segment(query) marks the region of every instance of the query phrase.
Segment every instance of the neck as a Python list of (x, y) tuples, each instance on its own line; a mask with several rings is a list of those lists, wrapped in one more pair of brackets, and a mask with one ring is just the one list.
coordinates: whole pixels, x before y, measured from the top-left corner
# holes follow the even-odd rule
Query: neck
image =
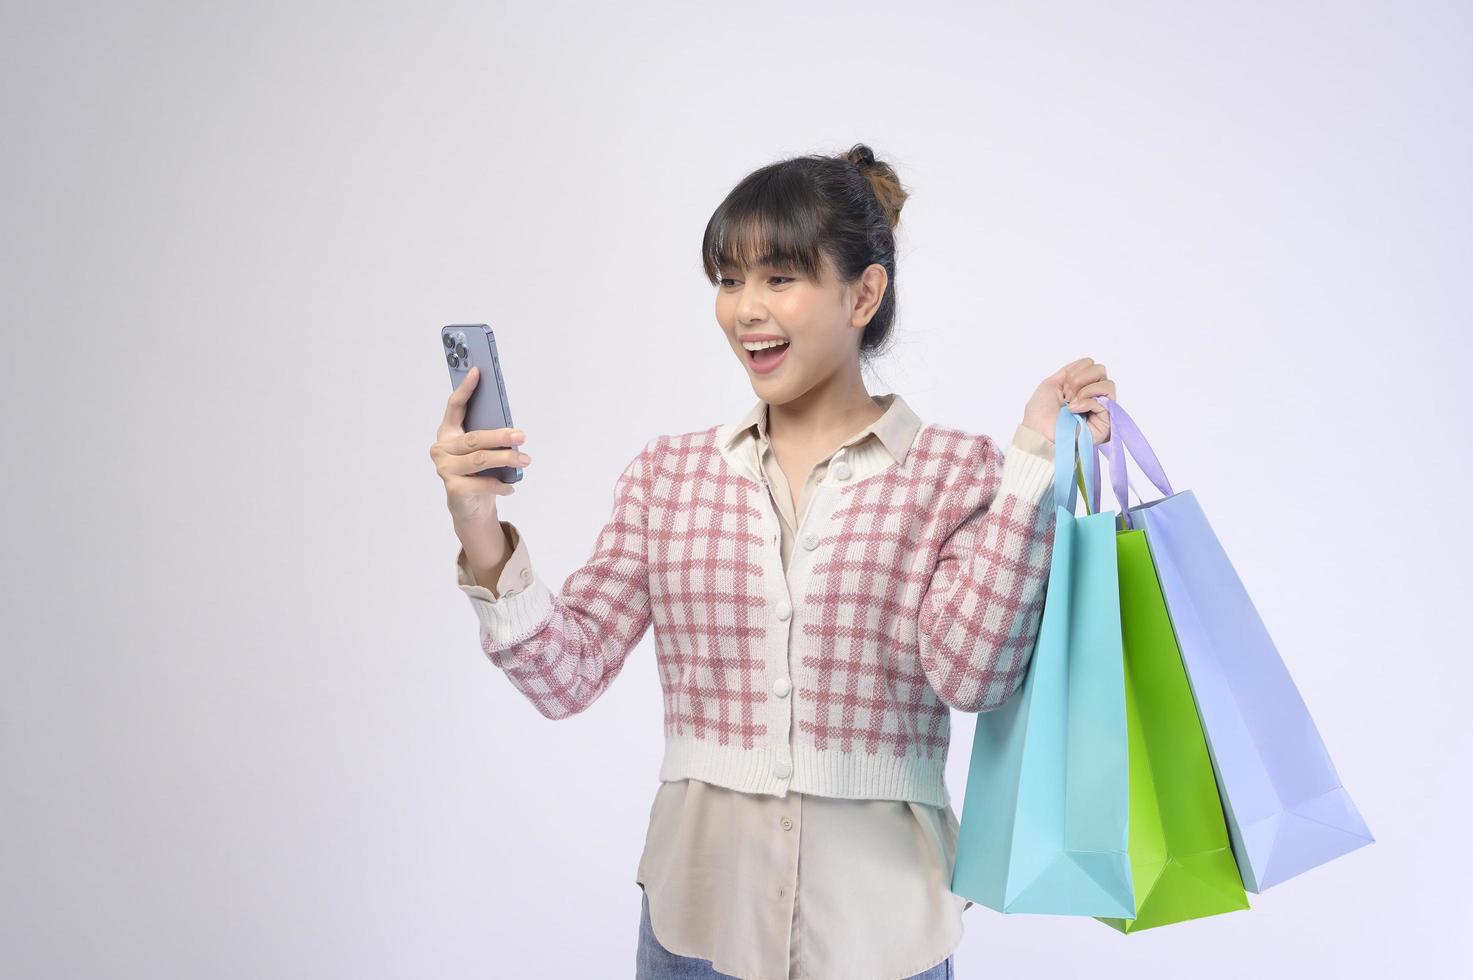
[(878, 419), (885, 410), (866, 389), (861, 375), (857, 371), (833, 377), (816, 385), (800, 396), (780, 404), (768, 403), (767, 431), (769, 439), (775, 444), (821, 447), (836, 446), (851, 435)]

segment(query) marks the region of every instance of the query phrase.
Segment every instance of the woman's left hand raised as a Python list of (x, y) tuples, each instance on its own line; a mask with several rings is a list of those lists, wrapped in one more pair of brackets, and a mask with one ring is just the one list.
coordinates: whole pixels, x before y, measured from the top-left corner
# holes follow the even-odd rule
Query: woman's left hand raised
[(1060, 406), (1067, 404), (1073, 413), (1088, 413), (1086, 421), (1092, 433), (1094, 444), (1099, 445), (1108, 441), (1110, 434), (1109, 419), (1106, 407), (1093, 396), (1105, 395), (1114, 400), (1116, 396), (1116, 383), (1107, 377), (1105, 366), (1088, 357), (1083, 357), (1068, 364), (1041, 382), (1025, 408), (1023, 424), (1053, 440)]

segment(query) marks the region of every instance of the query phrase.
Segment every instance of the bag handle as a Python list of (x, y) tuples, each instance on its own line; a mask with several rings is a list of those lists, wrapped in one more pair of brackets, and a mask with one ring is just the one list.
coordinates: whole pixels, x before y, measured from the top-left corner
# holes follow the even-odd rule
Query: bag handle
[(1054, 497), (1056, 505), (1063, 507), (1072, 515), (1076, 507), (1076, 490), (1083, 495), (1087, 514), (1098, 512), (1100, 490), (1096, 454), (1089, 449), (1093, 442), (1091, 431), (1085, 423), (1082, 413), (1072, 413), (1065, 403), (1060, 409), (1057, 417), (1054, 444)]
[[(1100, 479), (1099, 466), (1101, 451), (1098, 445), (1094, 447), (1094, 456), (1096, 467), (1092, 482), (1094, 498), (1100, 501)], [(1129, 490), (1135, 491), (1137, 501), (1143, 502), (1144, 498), (1129, 478), (1130, 474), (1127, 467), (1126, 476)], [(1122, 513), (1128, 513), (1128, 506), (1122, 505)], [(1111, 442), (1116, 438), (1112, 429)], [(1126, 503), (1128, 504), (1128, 497)]]
[[(1117, 402), (1102, 394), (1098, 399), (1107, 408), (1111, 435), (1106, 443), (1112, 486), (1126, 530), (1134, 529), (1128, 503), (1129, 477), (1126, 456), (1127, 449), (1145, 475), (1163, 496), (1171, 496), (1174, 492), (1159, 460), (1137, 424)], [(1097, 463), (1101, 450), (1100, 446), (1093, 446), (1093, 453)], [(1094, 475), (1096, 491), (1098, 495), (1098, 469)]]

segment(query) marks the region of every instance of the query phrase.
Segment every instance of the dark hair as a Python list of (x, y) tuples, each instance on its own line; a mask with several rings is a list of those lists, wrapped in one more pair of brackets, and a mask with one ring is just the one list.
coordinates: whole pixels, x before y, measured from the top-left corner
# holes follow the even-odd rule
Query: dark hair
[(804, 155), (769, 164), (749, 174), (725, 197), (708, 222), (702, 244), (703, 269), (711, 284), (718, 284), (722, 268), (751, 268), (761, 263), (798, 270), (816, 280), (822, 277), (822, 255), (828, 255), (844, 284), (856, 282), (861, 272), (875, 262), (885, 267), (889, 281), (881, 302), (863, 332), (859, 347), (862, 358), (870, 357), (881, 348), (891, 332), (896, 310), (896, 245), (894, 231), (907, 196), (892, 166), (876, 160), (871, 147), (859, 142), (845, 152), (834, 156)]

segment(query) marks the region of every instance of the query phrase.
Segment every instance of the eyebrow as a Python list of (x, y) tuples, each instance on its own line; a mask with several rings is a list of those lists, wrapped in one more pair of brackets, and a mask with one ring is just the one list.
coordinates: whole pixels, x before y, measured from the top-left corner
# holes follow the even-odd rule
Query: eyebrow
[[(792, 268), (792, 264), (778, 261), (773, 255), (757, 259), (750, 268), (755, 269), (785, 269)], [(737, 267), (735, 261), (723, 261), (719, 267), (723, 271), (727, 270), (736, 271)]]

